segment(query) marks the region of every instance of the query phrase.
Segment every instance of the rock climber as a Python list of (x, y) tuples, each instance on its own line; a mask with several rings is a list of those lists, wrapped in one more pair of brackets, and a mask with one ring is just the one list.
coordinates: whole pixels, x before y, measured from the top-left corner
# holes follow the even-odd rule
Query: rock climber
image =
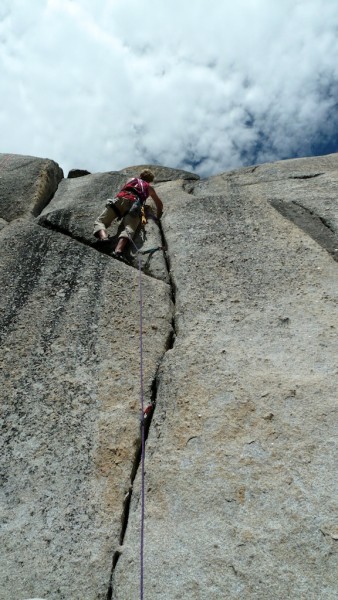
[(121, 218), (123, 223), (124, 228), (119, 237), (117, 245), (113, 254), (117, 258), (121, 258), (124, 249), (129, 240), (133, 237), (140, 223), (142, 207), (149, 196), (153, 199), (156, 205), (158, 218), (162, 217), (163, 203), (150, 183), (154, 180), (154, 175), (150, 169), (144, 169), (139, 175), (139, 177), (131, 178), (127, 182), (117, 194), (114, 199), (108, 199), (104, 210), (97, 219), (94, 224), (94, 236), (103, 242), (108, 241), (107, 227), (117, 218)]

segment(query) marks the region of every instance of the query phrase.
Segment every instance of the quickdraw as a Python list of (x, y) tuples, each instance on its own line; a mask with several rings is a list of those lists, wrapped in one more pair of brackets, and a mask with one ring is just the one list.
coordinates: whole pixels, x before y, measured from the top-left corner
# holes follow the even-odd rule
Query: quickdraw
[(151, 259), (154, 253), (158, 251), (159, 250), (163, 250), (164, 252), (165, 248), (163, 246), (159, 246), (157, 247), (145, 250), (138, 250), (139, 255), (140, 254), (147, 255), (148, 253), (148, 257), (144, 265), (144, 268), (148, 268)]

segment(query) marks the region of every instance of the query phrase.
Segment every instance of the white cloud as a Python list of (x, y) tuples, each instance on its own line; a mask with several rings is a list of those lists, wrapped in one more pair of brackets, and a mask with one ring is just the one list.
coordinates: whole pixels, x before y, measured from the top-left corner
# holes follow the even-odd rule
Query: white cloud
[(0, 70), (2, 97), (0, 113), (1, 151), (47, 156), (58, 161), (63, 168), (82, 167), (94, 171), (116, 169), (133, 164), (157, 161), (162, 164), (190, 169), (193, 162), (202, 175), (219, 172), (246, 163), (270, 160), (309, 153), (323, 134), (333, 139), (338, 119), (336, 103), (338, 37), (337, 32), (338, 3), (333, 0), (242, 0), (222, 2), (195, 0), (193, 4), (176, 0), (102, 0), (99, 4), (88, 0), (43, 0), (28, 4), (22, 0), (3, 0), (0, 10)]

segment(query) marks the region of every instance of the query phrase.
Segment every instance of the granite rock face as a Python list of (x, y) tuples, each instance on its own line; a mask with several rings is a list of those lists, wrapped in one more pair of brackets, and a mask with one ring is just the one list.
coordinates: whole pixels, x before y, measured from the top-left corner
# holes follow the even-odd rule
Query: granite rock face
[[(337, 313), (338, 291), (337, 266), (332, 257), (306, 233), (276, 211), (271, 204), (277, 193), (287, 202), (290, 190), (305, 207), (318, 193), (319, 178), (288, 178), (288, 174), (306, 175), (317, 170), (318, 158), (237, 171), (185, 186), (175, 182), (162, 185), (159, 190), (167, 208), (163, 220), (176, 296), (176, 343), (166, 355), (160, 371), (157, 407), (148, 441), (146, 464), (145, 598), (217, 600), (221, 598), (281, 599), (290, 598), (336, 598), (338, 591), (336, 575), (338, 563), (337, 528), (337, 486), (334, 475), (337, 458)], [(137, 597), (139, 566), (137, 541), (140, 536), (139, 494), (135, 487), (123, 552), (114, 573), (113, 598), (119, 600)], [(332, 185), (325, 191), (332, 215), (337, 215), (338, 156), (321, 158), (321, 176)], [(310, 206), (319, 216), (325, 207)], [(336, 236), (334, 217), (331, 224)]]
[[(166, 261), (141, 275), (144, 303), (144, 380), (146, 400), (157, 401), (146, 444), (144, 572), (144, 596), (147, 600), (188, 598), (193, 600), (297, 598), (334, 600), (337, 596), (338, 538), (336, 469), (337, 461), (337, 321), (338, 287), (336, 255), (337, 226), (338, 154), (251, 167), (201, 180), (190, 174), (156, 166), (156, 189), (165, 207), (160, 231), (156, 223), (147, 224), (154, 244), (159, 238), (166, 247)], [(131, 167), (119, 172), (96, 174), (62, 181), (52, 201), (36, 220), (21, 220), (21, 237), (13, 238), (14, 223), (0, 230), (1, 343), (3, 470), (0, 600), (39, 598), (51, 600), (130, 600), (139, 597), (141, 480), (139, 467), (139, 334), (138, 271), (132, 266), (119, 263), (96, 247), (91, 236), (92, 223), (112, 190), (143, 167)]]
[[(337, 201), (337, 189), (338, 179), (336, 154), (308, 159), (288, 160), (281, 162), (254, 167), (248, 170), (249, 178), (245, 173), (237, 172), (228, 175), (231, 181), (236, 181), (241, 185), (259, 185), (260, 194), (285, 216), (291, 220), (331, 253), (334, 258), (338, 260), (338, 224)], [(240, 173), (240, 182), (237, 178)]]

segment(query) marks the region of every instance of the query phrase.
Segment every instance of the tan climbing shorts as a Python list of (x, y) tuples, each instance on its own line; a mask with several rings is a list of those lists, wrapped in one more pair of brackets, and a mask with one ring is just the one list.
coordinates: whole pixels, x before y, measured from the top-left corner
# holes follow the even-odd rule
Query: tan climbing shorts
[(116, 207), (122, 217), (122, 221), (124, 228), (122, 232), (120, 233), (119, 238), (126, 238), (133, 237), (140, 223), (140, 219), (139, 216), (132, 216), (128, 213), (131, 206), (131, 201), (123, 198), (115, 198), (114, 200), (108, 199), (105, 209), (96, 220), (94, 224), (94, 235), (96, 236), (97, 232), (101, 230), (106, 230), (118, 216), (117, 212), (113, 209), (115, 205)]

